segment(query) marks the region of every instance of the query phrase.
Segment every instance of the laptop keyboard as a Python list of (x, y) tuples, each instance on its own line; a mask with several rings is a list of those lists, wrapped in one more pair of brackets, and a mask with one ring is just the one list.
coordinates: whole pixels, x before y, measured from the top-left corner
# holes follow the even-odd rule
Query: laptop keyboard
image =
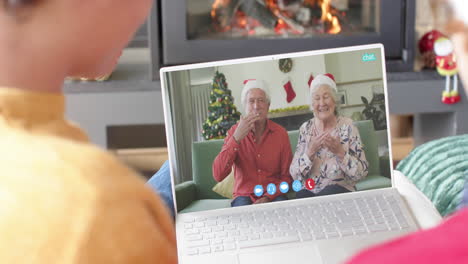
[(312, 202), (308, 204), (300, 204), (291, 208), (291, 204), (278, 203), (277, 207), (269, 209), (261, 209), (247, 212), (211, 217), (202, 217), (185, 219), (184, 224), (185, 254), (190, 255), (207, 254), (253, 247), (305, 241), (329, 239), (361, 235), (371, 233), (405, 229), (409, 227), (409, 223), (403, 214), (398, 201), (392, 194), (374, 194), (369, 196), (339, 200), (318, 202)]

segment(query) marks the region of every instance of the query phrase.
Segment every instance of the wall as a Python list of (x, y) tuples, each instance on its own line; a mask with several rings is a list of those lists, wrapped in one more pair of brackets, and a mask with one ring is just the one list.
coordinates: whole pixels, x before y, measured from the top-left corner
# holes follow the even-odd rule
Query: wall
[(103, 148), (107, 147), (106, 127), (112, 125), (152, 124), (163, 124), (164, 120), (161, 91), (156, 90), (150, 91), (126, 92), (81, 93), (75, 93), (65, 94), (66, 104), (66, 117), (78, 124), (87, 132), (92, 142)]
[[(346, 106), (342, 106), (342, 115), (349, 117), (355, 112), (362, 112), (364, 106), (360, 96), (366, 97), (370, 101), (374, 93), (384, 93), (383, 73), (381, 63), (381, 55), (379, 49), (370, 49), (372, 50), (350, 52), (335, 54), (329, 54), (325, 55), (325, 59), (326, 71), (333, 74), (337, 83), (337, 87), (339, 91), (343, 91), (346, 95)], [(375, 60), (363, 61), (363, 57), (366, 53), (375, 55)]]
[[(364, 51), (359, 51), (340, 53), (326, 55), (325, 58), (326, 67), (327, 71), (333, 71), (337, 83), (342, 83), (355, 82), (374, 79), (380, 79), (383, 77), (382, 70), (380, 49), (371, 49)], [(375, 60), (371, 61), (363, 61), (363, 56), (365, 53), (370, 54), (375, 54)]]
[[(308, 104), (308, 88), (307, 83), (310, 73), (316, 74), (325, 72), (325, 64), (323, 55), (298, 58), (293, 58), (293, 65), (292, 70), (288, 73), (281, 72), (278, 65), (278, 60), (243, 64), (232, 66), (220, 66), (218, 70), (225, 74), (229, 89), (231, 89), (235, 100), (235, 104), (238, 109), (242, 109), (240, 100), (244, 80), (249, 79), (262, 79), (268, 82), (271, 95), (271, 102), (270, 109), (284, 108), (287, 107), (304, 105)], [(286, 98), (286, 92), (282, 85), (288, 78), (291, 80), (292, 86), (296, 93), (296, 97), (291, 103), (287, 103)]]

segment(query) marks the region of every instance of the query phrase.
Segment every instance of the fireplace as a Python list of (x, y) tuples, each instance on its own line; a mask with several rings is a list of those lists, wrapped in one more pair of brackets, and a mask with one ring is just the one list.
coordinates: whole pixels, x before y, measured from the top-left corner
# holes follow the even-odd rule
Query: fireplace
[(388, 71), (400, 71), (413, 70), (414, 21), (415, 3), (410, 0), (162, 0), (160, 8), (161, 34), (161, 65), (171, 65), (273, 54), (374, 43), (384, 43), (386, 52)]

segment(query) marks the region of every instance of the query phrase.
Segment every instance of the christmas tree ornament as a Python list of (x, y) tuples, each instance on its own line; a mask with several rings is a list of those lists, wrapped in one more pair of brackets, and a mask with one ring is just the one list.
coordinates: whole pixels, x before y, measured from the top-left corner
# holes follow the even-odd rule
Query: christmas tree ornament
[(289, 77), (283, 81), (283, 87), (286, 93), (286, 99), (287, 103), (289, 103), (293, 101), (296, 96), (296, 94), (293, 88), (292, 83)]
[[(460, 96), (458, 92), (458, 79), (457, 74), (458, 72), (456, 60), (454, 53), (454, 49), (452, 43), (448, 38), (442, 36), (435, 40), (434, 51), (436, 55), (436, 67), (439, 74), (446, 77), (446, 82), (445, 89), (442, 94), (442, 102), (446, 104), (454, 104), (460, 101)], [(451, 80), (453, 76), (453, 91), (452, 89)]]

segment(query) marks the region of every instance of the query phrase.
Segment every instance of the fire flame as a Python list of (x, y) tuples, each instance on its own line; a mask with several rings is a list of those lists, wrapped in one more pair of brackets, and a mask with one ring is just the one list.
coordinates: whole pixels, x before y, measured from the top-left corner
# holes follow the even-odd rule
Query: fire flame
[(337, 34), (341, 32), (341, 26), (336, 16), (333, 16), (330, 10), (330, 1), (332, 0), (323, 0), (322, 5), (321, 3), (322, 14), (321, 19), (323, 22), (327, 22), (331, 23), (331, 27), (328, 32), (330, 34)]
[[(331, 34), (337, 34), (341, 32), (342, 28), (338, 17), (334, 15), (338, 12), (331, 6), (331, 0), (305, 0), (303, 2), (309, 6), (320, 7), (322, 12), (320, 20), (327, 25), (326, 33)], [(235, 27), (247, 29), (249, 35), (255, 34), (254, 28), (260, 25), (259, 21), (256, 20), (247, 16), (241, 11), (235, 11), (235, 18), (231, 23), (227, 20), (217, 29), (223, 32), (228, 31)], [(278, 16), (277, 24), (274, 31), (278, 34), (281, 34), (285, 31), (292, 32), (295, 34), (301, 34), (304, 32), (296, 32), (292, 26), (285, 21), (282, 20), (280, 15), (286, 15), (280, 9), (278, 5), (278, 0), (265, 0), (266, 7), (271, 10), (274, 14)], [(213, 20), (221, 19), (222, 15), (217, 13), (232, 2), (231, 0), (214, 0), (210, 14)], [(255, 1), (253, 0), (245, 0), (248, 1)]]
[(212, 8), (210, 14), (212, 18), (215, 18), (216, 16), (216, 10), (221, 7), (226, 6), (229, 4), (230, 0), (215, 0), (215, 1), (212, 6)]

